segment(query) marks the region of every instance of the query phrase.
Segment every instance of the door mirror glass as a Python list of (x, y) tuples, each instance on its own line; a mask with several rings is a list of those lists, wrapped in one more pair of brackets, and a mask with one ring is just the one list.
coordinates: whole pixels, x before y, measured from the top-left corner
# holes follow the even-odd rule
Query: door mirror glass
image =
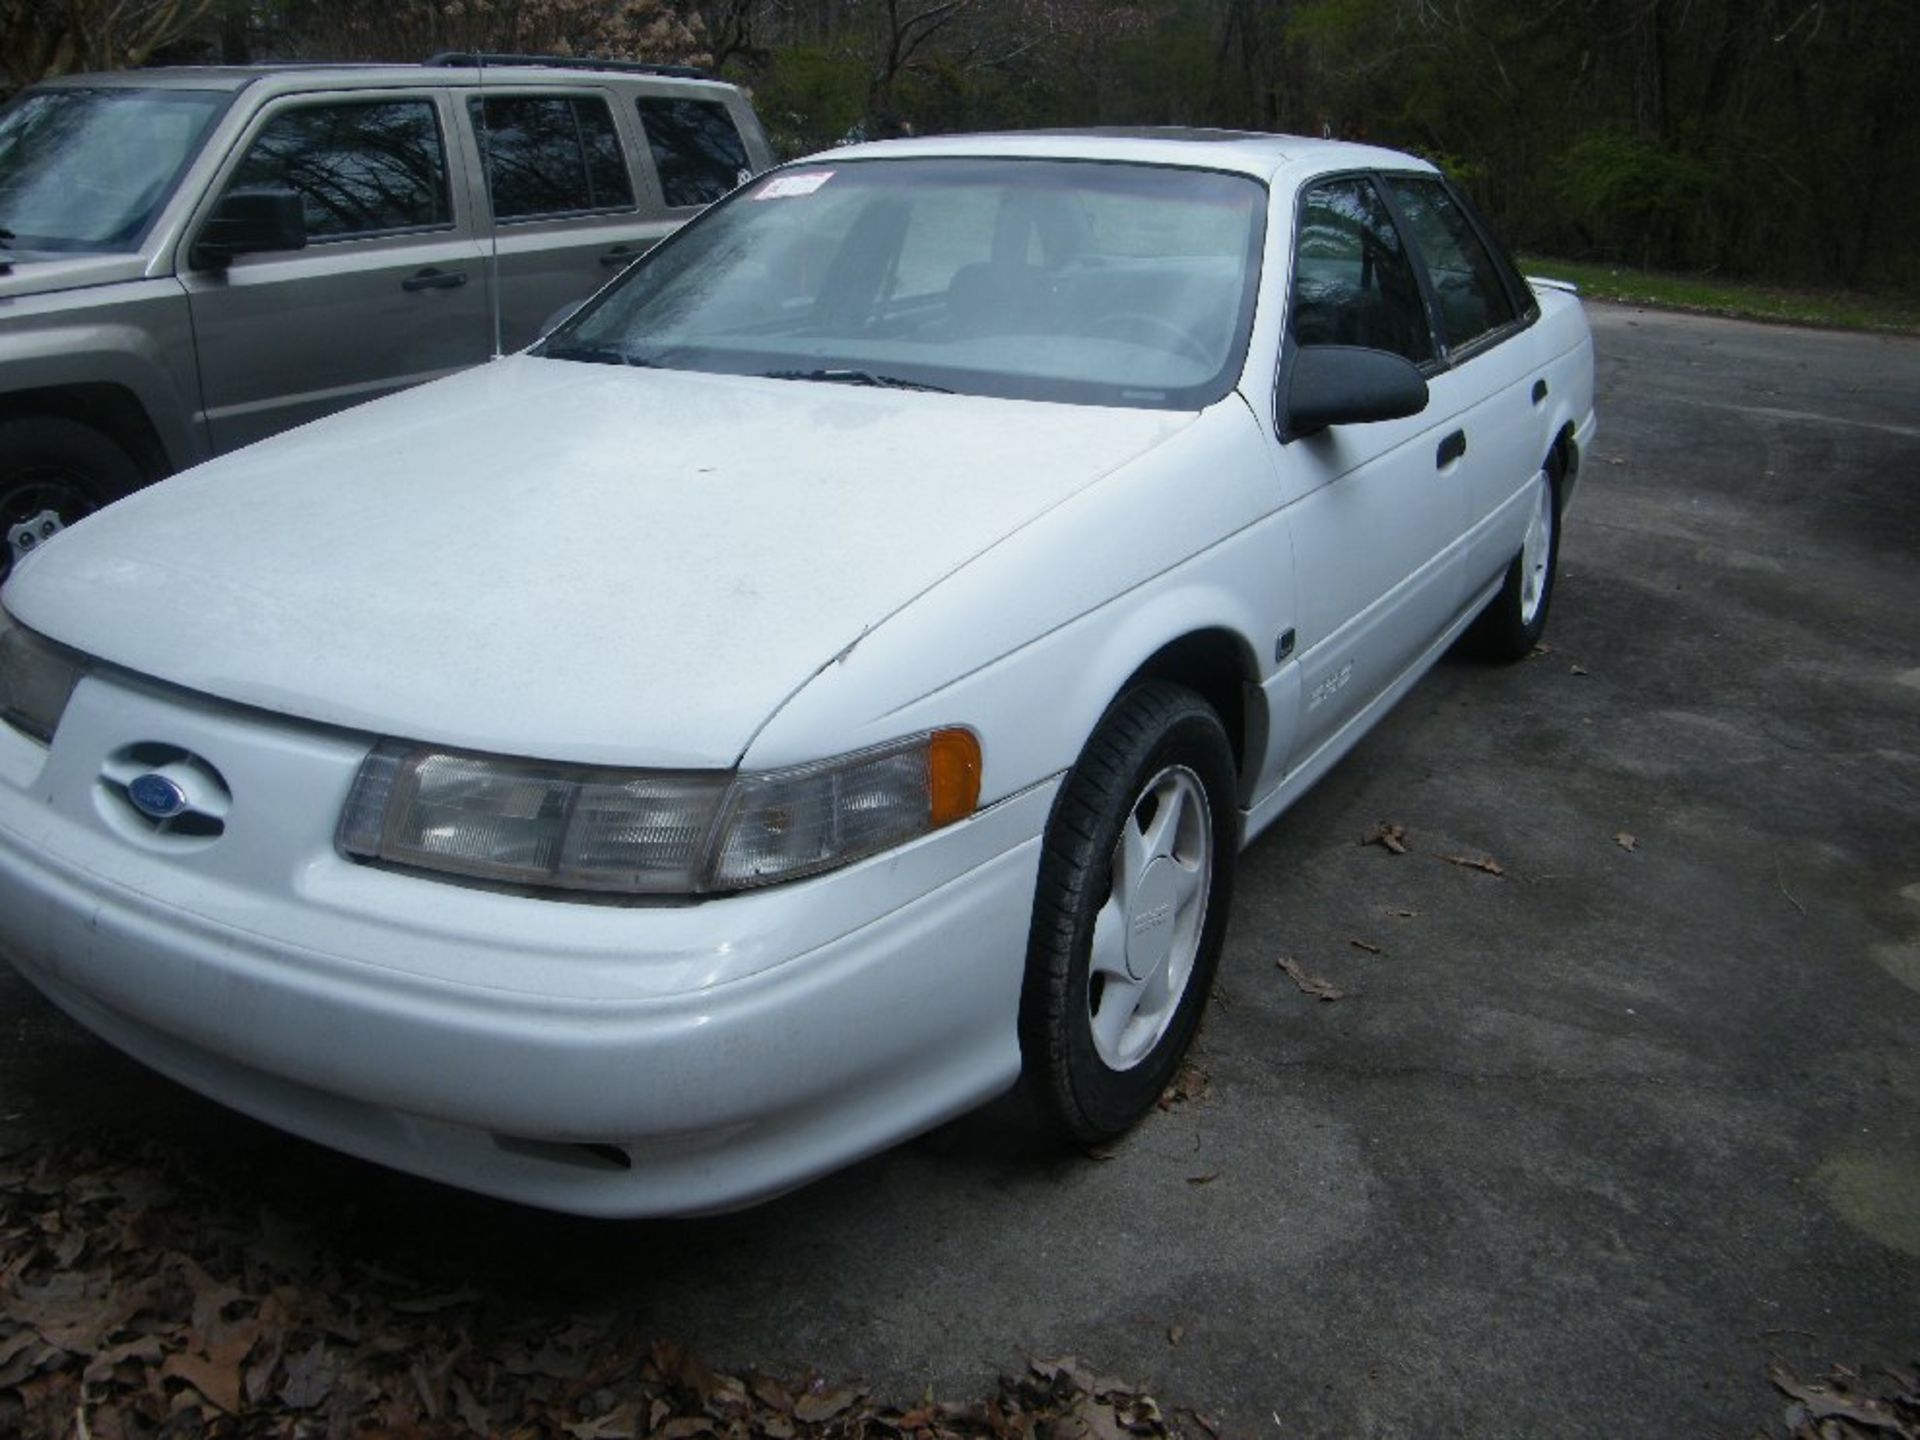
[(1301, 438), (1335, 425), (1373, 422), (1417, 415), (1428, 403), (1428, 385), (1416, 367), (1400, 355), (1377, 349), (1338, 345), (1318, 345), (1297, 349), (1292, 358), (1284, 399), (1285, 439)]
[(222, 196), (193, 246), (191, 262), (196, 269), (222, 268), (240, 254), (304, 249), (308, 241), (302, 197), (290, 188), (261, 187), (232, 190)]

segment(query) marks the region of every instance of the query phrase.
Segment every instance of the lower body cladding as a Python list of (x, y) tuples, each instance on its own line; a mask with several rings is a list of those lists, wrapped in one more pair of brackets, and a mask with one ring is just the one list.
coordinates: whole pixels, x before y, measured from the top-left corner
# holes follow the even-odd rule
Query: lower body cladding
[[(345, 884), (403, 885), (428, 898), (369, 953), (332, 953), (314, 937), (365, 935), (364, 923), (317, 927), (297, 896), (258, 897), (255, 907), (180, 906), (208, 889), (98, 829), (33, 807), (0, 770), (0, 949), (54, 1003), (119, 1049), (190, 1088), (275, 1126), (390, 1167), (543, 1208), (599, 1216), (687, 1214), (735, 1208), (773, 1196), (934, 1126), (1008, 1088), (1018, 1077), (1017, 1015), (1040, 843), (1055, 784), (1038, 786), (889, 855), (789, 886), (686, 906), (610, 906), (508, 896), (350, 866), (329, 853), (306, 864), (360, 871)], [(498, 964), (501, 906), (530, 912), (507, 969)], [(469, 946), (483, 984), (449, 979), (449, 959)], [(607, 958), (608, 935), (630, 935), (630, 959)], [(653, 965), (648, 940), (658, 930), (673, 942)], [(744, 973), (728, 959), (745, 951), (764, 958)], [(227, 752), (222, 769), (245, 771), (245, 757)], [(798, 937), (772, 960), (782, 935)]]

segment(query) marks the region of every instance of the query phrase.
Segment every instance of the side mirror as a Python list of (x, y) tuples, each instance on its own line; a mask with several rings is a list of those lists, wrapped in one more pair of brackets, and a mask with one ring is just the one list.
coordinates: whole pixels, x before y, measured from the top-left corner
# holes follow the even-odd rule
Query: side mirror
[(308, 241), (302, 197), (291, 188), (265, 187), (230, 191), (222, 196), (194, 242), (189, 259), (195, 269), (224, 269), (236, 255), (251, 253), (298, 250), (306, 247)]
[(1395, 419), (1419, 414), (1428, 405), (1428, 388), (1417, 368), (1402, 356), (1378, 349), (1333, 345), (1311, 345), (1295, 349), (1285, 377), (1285, 392), (1281, 398), (1282, 438), (1288, 440), (1314, 434), (1330, 426)]

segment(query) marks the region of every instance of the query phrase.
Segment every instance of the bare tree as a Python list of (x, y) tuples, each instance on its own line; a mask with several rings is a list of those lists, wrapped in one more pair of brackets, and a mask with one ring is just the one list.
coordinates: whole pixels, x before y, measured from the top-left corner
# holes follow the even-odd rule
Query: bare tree
[(0, 54), (10, 83), (17, 88), (54, 74), (125, 68), (143, 63), (155, 50), (188, 34), (206, 15), (212, 0), (0, 0)]

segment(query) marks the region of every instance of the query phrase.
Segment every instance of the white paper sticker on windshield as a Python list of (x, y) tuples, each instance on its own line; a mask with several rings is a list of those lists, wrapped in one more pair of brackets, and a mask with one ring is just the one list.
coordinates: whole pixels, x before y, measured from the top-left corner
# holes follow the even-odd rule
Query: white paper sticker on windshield
[(814, 171), (782, 175), (771, 178), (753, 197), (756, 201), (804, 196), (812, 194), (824, 185), (833, 175), (834, 171)]

